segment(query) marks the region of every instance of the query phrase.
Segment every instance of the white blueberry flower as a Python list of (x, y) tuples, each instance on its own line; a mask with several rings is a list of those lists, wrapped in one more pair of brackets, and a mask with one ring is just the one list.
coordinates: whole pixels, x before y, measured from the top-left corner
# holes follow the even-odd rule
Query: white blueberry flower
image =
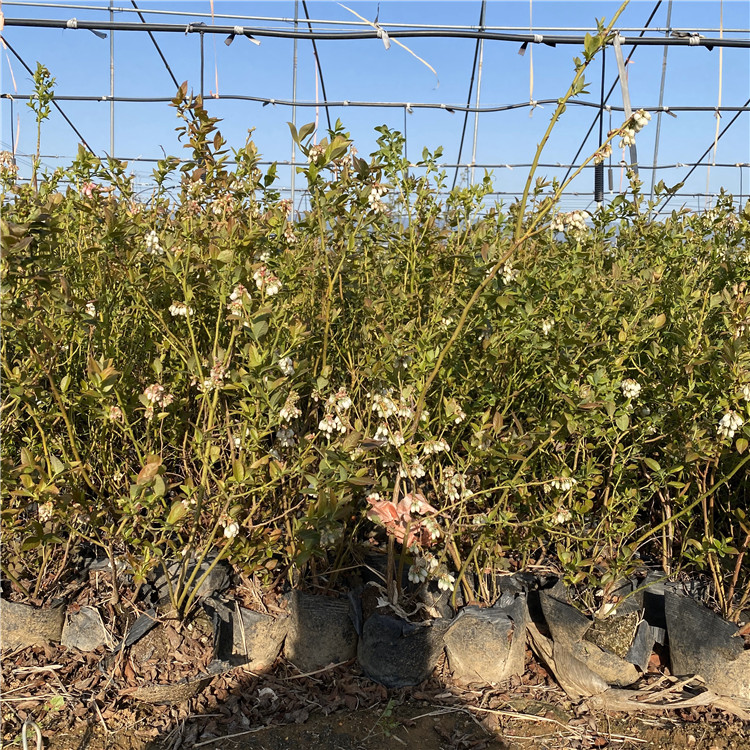
[(123, 413), (120, 407), (116, 405), (111, 405), (109, 411), (108, 416), (111, 421), (123, 421), (124, 417)]
[(163, 250), (160, 245), (159, 238), (157, 234), (153, 229), (146, 235), (145, 240), (146, 248), (148, 252), (155, 255), (159, 254), (163, 254)]
[(389, 432), (387, 424), (383, 423), (378, 426), (374, 435), (373, 440), (377, 442), (386, 442), (389, 437)]
[(39, 505), (37, 510), (40, 523), (45, 523), (51, 520), (53, 513), (54, 507), (52, 501), (47, 502)]
[(506, 263), (501, 267), (500, 271), (503, 281), (506, 285), (511, 283), (519, 277), (520, 273), (517, 269), (514, 269), (510, 263)]
[(331, 438), (334, 432), (344, 433), (347, 430), (337, 414), (327, 413), (319, 423), (318, 428), (320, 431), (326, 433), (329, 439)]
[(169, 309), (170, 312), (173, 317), (185, 317), (188, 315), (192, 315), (194, 312), (193, 308), (188, 306), (185, 302), (173, 302)]
[[(424, 466), (421, 463), (418, 458), (414, 458), (409, 464), (403, 465), (399, 468), (399, 475), (403, 478), (407, 478), (416, 479), (424, 477), (426, 473)], [(418, 508), (422, 506), (419, 500), (412, 504), (412, 512), (419, 512)], [(415, 511), (415, 504), (417, 508)]]
[(744, 423), (743, 420), (737, 412), (733, 410), (730, 410), (723, 415), (719, 422), (719, 426), (717, 430), (719, 437), (731, 440), (736, 432), (742, 427)]
[(566, 523), (572, 519), (572, 514), (570, 510), (562, 506), (558, 507), (553, 515), (553, 519), (556, 524), (560, 525)]
[(386, 187), (380, 184), (374, 184), (371, 188), (370, 192), (368, 195), (368, 208), (374, 213), (382, 213), (388, 209), (382, 200), (382, 198), (388, 191)]
[(281, 427), (276, 431), (276, 437), (279, 443), (283, 447), (293, 447), (295, 443), (295, 434), (293, 429)]
[(274, 296), (281, 290), (282, 286), (280, 281), (265, 265), (261, 265), (254, 273), (253, 275), (257, 288), (264, 291), (267, 296)]
[(741, 390), (742, 396), (745, 400), (750, 401), (750, 383), (748, 383), (743, 386)]
[(638, 397), (642, 389), (641, 385), (635, 380), (629, 378), (622, 381), (620, 385), (623, 395), (627, 398), (634, 400)]
[(442, 590), (449, 591), (453, 591), (455, 586), (455, 577), (451, 574), (447, 573), (443, 573), (438, 579), (438, 587)]
[(572, 477), (566, 477), (564, 476), (555, 478), (544, 484), (543, 488), (546, 494), (553, 489), (563, 492), (568, 491), (578, 484), (577, 480)]
[(296, 405), (299, 398), (297, 391), (291, 391), (288, 396), (280, 412), (280, 417), (282, 421), (289, 422), (298, 417), (301, 416), (301, 411)]
[(542, 329), (543, 335), (547, 336), (553, 328), (554, 324), (554, 320), (546, 320), (542, 322)]
[(397, 448), (403, 446), (405, 439), (401, 431), (395, 431), (390, 433), (388, 440), (391, 445)]
[(92, 318), (97, 318), (97, 310), (94, 301), (88, 301), (85, 306), (85, 311), (88, 316)]
[(372, 402), (372, 410), (381, 418), (386, 419), (396, 413), (398, 408), (394, 400), (390, 397), (389, 393), (377, 393), (371, 396)]
[(230, 519), (227, 519), (224, 524), (224, 528), (223, 535), (228, 539), (234, 539), (238, 535), (239, 531), (239, 525), (234, 521)]
[(451, 449), (446, 441), (442, 439), (426, 441), (423, 445), (422, 450), (424, 455), (429, 455), (442, 452), (447, 452)]
[(284, 376), (290, 377), (293, 376), (295, 371), (292, 359), (289, 356), (279, 359), (278, 364), (279, 368)]

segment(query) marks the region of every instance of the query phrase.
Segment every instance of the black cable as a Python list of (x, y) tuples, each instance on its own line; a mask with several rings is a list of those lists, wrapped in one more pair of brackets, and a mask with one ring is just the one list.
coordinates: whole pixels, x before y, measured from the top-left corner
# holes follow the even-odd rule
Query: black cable
[[(201, 33), (230, 35), (235, 33), (235, 26), (206, 26), (199, 23), (181, 24), (164, 24), (76, 20), (74, 26), (69, 26), (69, 21), (58, 19), (5, 18), (5, 26), (64, 29), (69, 28), (123, 31), (138, 31), (147, 30), (164, 33)], [(455, 29), (413, 29), (409, 30), (396, 30), (388, 32), (390, 38), (451, 38), (480, 39), (520, 43), (537, 43), (554, 47), (558, 45), (583, 45), (586, 36), (572, 35), (550, 35), (518, 34)], [(367, 40), (378, 40), (377, 31), (345, 32), (304, 32), (242, 26), (245, 36), (291, 39), (310, 39), (336, 41)], [(711, 49), (715, 47), (738, 48), (750, 48), (750, 39), (714, 38), (687, 35), (676, 37), (639, 37), (635, 40), (626, 42), (638, 46), (696, 46)]]
[[(327, 96), (324, 83), (322, 69), (318, 53), (315, 39), (311, 39), (314, 56), (316, 60), (318, 73), (319, 78), (324, 101), (327, 101)], [(312, 32), (312, 26), (310, 22), (310, 18), (306, 4), (306, 0), (302, 0), (302, 4), (305, 15), (308, 22), (307, 24), (311, 34)], [(328, 105), (326, 103), (325, 107), (328, 129), (332, 130), (330, 114)]]
[[(56, 103), (53, 96), (51, 102), (69, 125), (89, 152), (93, 153), (93, 149), (89, 145), (83, 136), (64, 112), (60, 106)], [(5, 45), (14, 55), (23, 66), (33, 77), (34, 73), (32, 69), (28, 66), (7, 40), (8, 39), (2, 38)]]
[[(602, 204), (604, 196), (604, 163), (603, 158), (595, 165), (594, 176), (594, 201)], [(599, 144), (603, 144), (604, 95), (606, 64), (606, 50), (602, 49), (602, 61), (600, 98), (599, 127)]]
[[(583, 150), (588, 139), (596, 124), (598, 115), (592, 122), (571, 162), (572, 164), (576, 164), (578, 158)], [(658, 0), (639, 35), (639, 39), (644, 36), (646, 30), (652, 21), (663, 0)], [(619, 72), (602, 103), (602, 106), (606, 104), (616, 87), (619, 80)], [(627, 54), (625, 65), (631, 59), (636, 48), (636, 44), (633, 44), (628, 55)], [(568, 178), (572, 169), (564, 175), (563, 182)], [(605, 53), (606, 48), (602, 48), (602, 54)], [(600, 136), (600, 146), (602, 141)]]
[[(180, 86), (180, 85), (172, 71), (153, 34), (150, 30), (146, 29), (147, 32), (170, 76), (177, 90)], [(138, 15), (143, 24), (147, 26), (148, 24), (137, 5), (135, 0), (131, 0), (131, 3), (137, 12)]]
[[(458, 153), (457, 162), (460, 164), (464, 142), (467, 126), (471, 101), (478, 57), (480, 46), (479, 38), (476, 42), (468, 95), (465, 114)], [(484, 27), (486, 4), (486, 0), (482, 0), (479, 23), (480, 30)], [(458, 174), (458, 166), (455, 172), (451, 189), (455, 188)]]
[[(306, 107), (321, 107), (386, 108), (441, 109), (450, 113), (459, 112), (499, 113), (533, 106), (529, 101), (504, 105), (481, 107), (466, 107), (462, 105), (448, 105), (440, 103), (373, 102), (363, 101), (330, 101), (324, 102), (283, 100), (245, 95), (226, 94), (218, 98), (229, 100), (250, 101), (270, 105)], [(151, 97), (99, 96), (54, 95), (54, 99), (61, 101), (90, 102), (168, 103), (174, 100), (172, 96)], [(683, 112), (725, 112), (750, 111), (750, 106), (697, 106), (685, 105), (672, 107), (666, 106), (643, 107), (644, 111), (674, 113)], [(601, 103), (579, 100), (570, 100), (566, 105), (601, 109)], [(18, 94), (0, 93), (0, 99), (28, 100), (32, 96)], [(557, 105), (559, 99), (545, 99), (536, 101), (536, 105)], [(604, 107), (608, 111), (625, 111), (622, 106)]]
[[(738, 111), (735, 115), (723, 129), (716, 138), (709, 146), (699, 158), (684, 177), (682, 181), (684, 184), (697, 167), (701, 165), (702, 160), (710, 153), (714, 146), (721, 138), (738, 118), (741, 116), (742, 112)], [(671, 193), (662, 205), (662, 208), (674, 197), (675, 193)], [(750, 98), (746, 101), (745, 106), (750, 105)]]

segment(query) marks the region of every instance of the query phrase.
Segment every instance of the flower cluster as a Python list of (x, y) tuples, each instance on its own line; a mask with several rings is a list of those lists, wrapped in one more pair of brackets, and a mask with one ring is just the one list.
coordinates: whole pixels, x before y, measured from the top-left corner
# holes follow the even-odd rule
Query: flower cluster
[(736, 432), (742, 427), (744, 423), (743, 420), (736, 411), (730, 410), (723, 415), (719, 422), (719, 426), (717, 431), (720, 438), (731, 440)]
[(520, 273), (517, 269), (514, 269), (510, 263), (506, 263), (500, 268), (500, 273), (503, 281), (506, 285), (511, 283), (517, 279)]
[(574, 238), (584, 236), (588, 230), (585, 220), (585, 215), (583, 211), (573, 211), (566, 213), (557, 213), (553, 219), (550, 226), (553, 232), (561, 232)]
[(80, 191), (81, 196), (89, 198), (93, 197), (98, 190), (98, 184), (91, 182), (85, 182), (81, 184)]
[(163, 254), (163, 248), (161, 247), (157, 233), (153, 229), (146, 235), (145, 242), (147, 251), (152, 254), (157, 255)]
[(264, 291), (267, 296), (274, 296), (281, 290), (282, 286), (281, 282), (266, 266), (262, 265), (254, 272), (253, 277), (256, 283), (257, 288)]
[(573, 487), (578, 484), (577, 480), (572, 477), (557, 477), (544, 484), (543, 487), (545, 493), (549, 493), (553, 489), (564, 492), (569, 490)]
[(54, 507), (52, 502), (49, 501), (42, 504), (38, 505), (37, 511), (39, 520), (42, 524), (47, 522), (51, 520), (53, 513)]
[(443, 472), (443, 490), (447, 498), (453, 502), (461, 498), (471, 497), (472, 493), (466, 486), (466, 479), (464, 474), (457, 472), (453, 467), (447, 466)]
[(642, 389), (641, 385), (635, 380), (629, 378), (622, 381), (620, 385), (623, 395), (627, 398), (634, 400), (638, 397)]
[(750, 383), (744, 385), (741, 389), (742, 396), (745, 400), (750, 401)]
[(542, 322), (542, 329), (543, 335), (547, 336), (550, 332), (554, 325), (554, 320), (546, 320)]
[(288, 396), (280, 412), (280, 419), (284, 422), (291, 422), (292, 420), (301, 416), (301, 410), (298, 408), (297, 403), (299, 399), (299, 394), (295, 391), (291, 391)]
[(18, 169), (13, 153), (4, 149), (3, 151), (0, 151), (0, 177), (13, 179), (17, 175)]
[(292, 359), (289, 357), (283, 357), (279, 359), (277, 364), (283, 375), (289, 377), (293, 376), (295, 371)]
[(422, 463), (415, 457), (409, 464), (402, 464), (399, 468), (399, 475), (403, 478), (418, 479), (424, 477), (426, 473), (426, 471)]
[(423, 583), (428, 577), (438, 566), (438, 561), (432, 553), (427, 552), (419, 556), (415, 556), (413, 564), (410, 567), (408, 573), (408, 580), (416, 584)]
[(453, 591), (455, 586), (455, 577), (451, 574), (444, 572), (438, 579), (438, 588), (445, 591)]
[(314, 163), (319, 157), (324, 155), (326, 151), (326, 146), (322, 144), (317, 144), (312, 146), (309, 150), (308, 155), (308, 163)]
[(635, 135), (647, 125), (651, 118), (651, 114), (641, 109), (632, 115), (625, 127), (621, 128), (620, 132), (622, 137), (618, 147), (622, 148), (628, 147), (635, 144)]
[(199, 386), (199, 390), (203, 392), (210, 392), (222, 386), (226, 376), (226, 368), (221, 360), (216, 359), (207, 379), (206, 377)]
[(231, 540), (235, 538), (239, 533), (239, 524), (229, 516), (225, 516), (221, 519), (221, 523), (224, 528), (223, 534), (225, 538)]
[(569, 522), (572, 518), (572, 514), (571, 511), (563, 506), (559, 506), (554, 512), (552, 517), (554, 522), (559, 525)]
[(345, 413), (352, 407), (352, 401), (345, 388), (341, 388), (329, 396), (326, 402), (327, 409), (336, 411), (338, 413)]
[(371, 188), (368, 198), (369, 209), (374, 213), (384, 213), (387, 209), (386, 204), (382, 201), (382, 197), (389, 191), (384, 185), (376, 183)]
[(334, 432), (342, 433), (346, 432), (346, 428), (337, 414), (326, 413), (323, 418), (319, 423), (318, 429), (326, 434), (329, 439), (333, 436)]
[(276, 437), (281, 447), (293, 447), (295, 443), (295, 435), (294, 430), (290, 427), (280, 427), (276, 433)]
[(429, 455), (442, 452), (448, 452), (451, 448), (443, 438), (440, 439), (427, 441), (423, 444), (422, 449), (424, 455)]
[(108, 418), (112, 421), (123, 421), (124, 417), (123, 413), (120, 407), (116, 405), (111, 405), (108, 414)]
[(169, 308), (170, 314), (174, 317), (185, 317), (188, 315), (192, 315), (194, 312), (193, 308), (188, 306), (185, 302), (173, 302)]
[(247, 298), (249, 301), (250, 295), (246, 288), (241, 284), (237, 284), (230, 295), (230, 300), (227, 305), (227, 309), (230, 313), (230, 314), (238, 316), (242, 314), (243, 310), (243, 300)]
[(97, 318), (97, 311), (94, 301), (89, 301), (85, 306), (85, 311), (88, 316), (92, 318)]
[[(154, 407), (158, 405), (164, 409), (173, 402), (174, 398), (172, 394), (166, 392), (165, 388), (159, 384), (152, 384), (145, 389), (143, 393), (143, 399), (146, 405), (145, 415), (147, 419), (152, 419), (154, 412)], [(112, 408), (109, 413), (112, 414)]]
[(600, 164), (604, 162), (612, 153), (612, 148), (611, 143), (606, 143), (599, 148), (594, 155), (593, 160), (595, 164)]

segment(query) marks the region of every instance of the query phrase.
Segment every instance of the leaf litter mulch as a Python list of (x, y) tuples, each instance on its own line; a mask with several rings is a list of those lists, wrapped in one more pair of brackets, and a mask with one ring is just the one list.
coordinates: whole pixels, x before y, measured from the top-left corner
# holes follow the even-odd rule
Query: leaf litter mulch
[[(721, 711), (705, 707), (638, 716), (590, 711), (585, 704), (573, 705), (527, 652), (527, 673), (498, 688), (453, 685), (444, 660), (430, 680), (416, 688), (389, 690), (364, 678), (354, 662), (306, 674), (280, 658), (272, 672), (259, 676), (240, 667), (217, 677), (198, 696), (175, 706), (140, 704), (115, 684), (114, 669), (107, 673), (98, 668), (105, 651), (89, 653), (47, 645), (6, 654), (2, 664), (2, 738), (4, 746), (20, 745), (23, 721), (32, 719), (41, 729), (45, 746), (54, 750), (113, 748), (119, 750), (202, 748), (299, 748), (369, 750), (382, 747), (486, 749), (543, 748), (550, 750), (588, 750), (592, 748), (692, 748), (699, 750), (741, 750), (750, 747), (750, 726)], [(34, 741), (33, 731), (28, 733), (31, 747)]]

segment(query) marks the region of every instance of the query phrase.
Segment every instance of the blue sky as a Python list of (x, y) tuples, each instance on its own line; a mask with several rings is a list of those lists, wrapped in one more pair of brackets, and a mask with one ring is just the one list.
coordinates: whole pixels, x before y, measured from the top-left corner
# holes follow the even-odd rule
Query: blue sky
[[(387, 52), (381, 40), (317, 42), (328, 100), (466, 103), (475, 49), (474, 40), (434, 39), (401, 40), (434, 67), (439, 77), (395, 43)], [(87, 30), (4, 27), (3, 36), (33, 69), (38, 59), (57, 79), (57, 94), (101, 96), (109, 93), (109, 40), (99, 39)], [(227, 47), (222, 36), (205, 36), (205, 89), (222, 95), (237, 94), (291, 100), (293, 80), (293, 42), (265, 37), (259, 47), (240, 37)], [(548, 123), (552, 106), (479, 115), (476, 163), (528, 164)], [(231, 145), (241, 145), (249, 127), (265, 159), (284, 161), (292, 155), (287, 121), (292, 119), (292, 108), (218, 99), (206, 99), (210, 114), (224, 119), (220, 129)], [(115, 155), (126, 158), (181, 155), (173, 109), (162, 103), (115, 104)], [(592, 28), (595, 18), (611, 17), (620, 3), (488, 0), (485, 25), (529, 28), (531, 11), (534, 33), (555, 34), (546, 27)], [(719, 51), (695, 47), (669, 47), (663, 104), (716, 107), (719, 97)], [(115, 94), (121, 96), (172, 97), (175, 86), (146, 33), (115, 32)], [(647, 35), (664, 36), (671, 4), (671, 29), (719, 28), (721, 17), (728, 37), (748, 38), (750, 4), (741, 0), (662, 1)], [(487, 41), (484, 45), (481, 103), (482, 107), (530, 101), (530, 53), (520, 57), (518, 43)], [(691, 163), (713, 142), (716, 126), (714, 111), (662, 116), (658, 155), (659, 164)], [(424, 147), (444, 146), (444, 163), (456, 163), (464, 113), (416, 109), (405, 117), (409, 156), (416, 157)], [(477, 24), (481, 2), (436, 2), (380, 2), (380, 23)], [(533, 45), (533, 100), (556, 98), (564, 93), (573, 75), (572, 58), (581, 52), (577, 47)], [(373, 151), (377, 124), (404, 130), (404, 109), (338, 107), (331, 111), (350, 131), (361, 155)], [(635, 108), (658, 105), (663, 58), (661, 47), (639, 47), (628, 67), (631, 102)], [(571, 106), (547, 145), (542, 162), (570, 163), (595, 115), (594, 108)], [(199, 91), (199, 35), (164, 32), (155, 36), (178, 80)], [(110, 104), (101, 102), (62, 102), (63, 108), (97, 154), (110, 151)], [(107, 2), (77, 0), (73, 9), (61, 2), (42, 7), (16, 2), (3, 2), (5, 18), (108, 19)], [(724, 48), (720, 98), (724, 106), (743, 106), (750, 90), (750, 49)], [(14, 139), (18, 154), (31, 153), (36, 145), (33, 113), (20, 101), (2, 100), (2, 148), (9, 149)], [(148, 22), (212, 22), (209, 0), (162, 2), (138, 1)], [(750, 163), (750, 113), (744, 112), (718, 144), (717, 163)], [(68, 162), (77, 149), (77, 136), (55, 111), (43, 130), (42, 153)], [(294, 1), (260, 2), (214, 0), (214, 13), (294, 18)], [(298, 43), (297, 99), (315, 102), (315, 64), (309, 40)], [(29, 94), (32, 79), (9, 51), (2, 50), (2, 93)], [(742, 193), (750, 194), (750, 167), (711, 168), (709, 190), (725, 189), (739, 195), (742, 170)], [(632, 38), (645, 23), (657, 1), (633, 0), (616, 25)], [(311, 18), (354, 22), (358, 19), (336, 2), (308, 0)], [(527, 169), (494, 169), (495, 190), (513, 192), (522, 188)], [(656, 115), (638, 138), (639, 161), (646, 167), (653, 164), (656, 128)], [(566, 200), (568, 208), (588, 206), (594, 175), (589, 170), (570, 187), (584, 195)], [(599, 102), (601, 67), (599, 61), (590, 67), (588, 101)], [(290, 22), (216, 19), (216, 24), (291, 28)], [(684, 188), (685, 192), (706, 192), (707, 168), (700, 166)], [(116, 21), (139, 21), (128, 0), (114, 0)], [(344, 3), (372, 21), (378, 12), (378, 3), (352, 0)], [(658, 171), (667, 184), (680, 182), (688, 169), (682, 167)], [(607, 91), (617, 75), (612, 48), (607, 51), (605, 82)], [(462, 162), (471, 158), (474, 116), (470, 114)], [(614, 150), (613, 188), (621, 186), (620, 150)], [(130, 168), (146, 183), (152, 166), (133, 161)], [(297, 125), (315, 119), (314, 108), (297, 108)], [(171, 15), (178, 10), (205, 14), (204, 18)], [(560, 177), (565, 170), (545, 168), (539, 173)], [(609, 103), (623, 105), (619, 85)], [(289, 185), (289, 167), (280, 169), (283, 184)], [(584, 153), (594, 150), (598, 126)], [(612, 112), (612, 126), (620, 124), (623, 115)], [(641, 173), (647, 188), (651, 183), (650, 169)], [(697, 208), (697, 200), (685, 197), (684, 204)], [(722, 129), (734, 114), (723, 113)], [(153, 16), (145, 10), (171, 11)], [(62, 161), (45, 158), (50, 167)]]

